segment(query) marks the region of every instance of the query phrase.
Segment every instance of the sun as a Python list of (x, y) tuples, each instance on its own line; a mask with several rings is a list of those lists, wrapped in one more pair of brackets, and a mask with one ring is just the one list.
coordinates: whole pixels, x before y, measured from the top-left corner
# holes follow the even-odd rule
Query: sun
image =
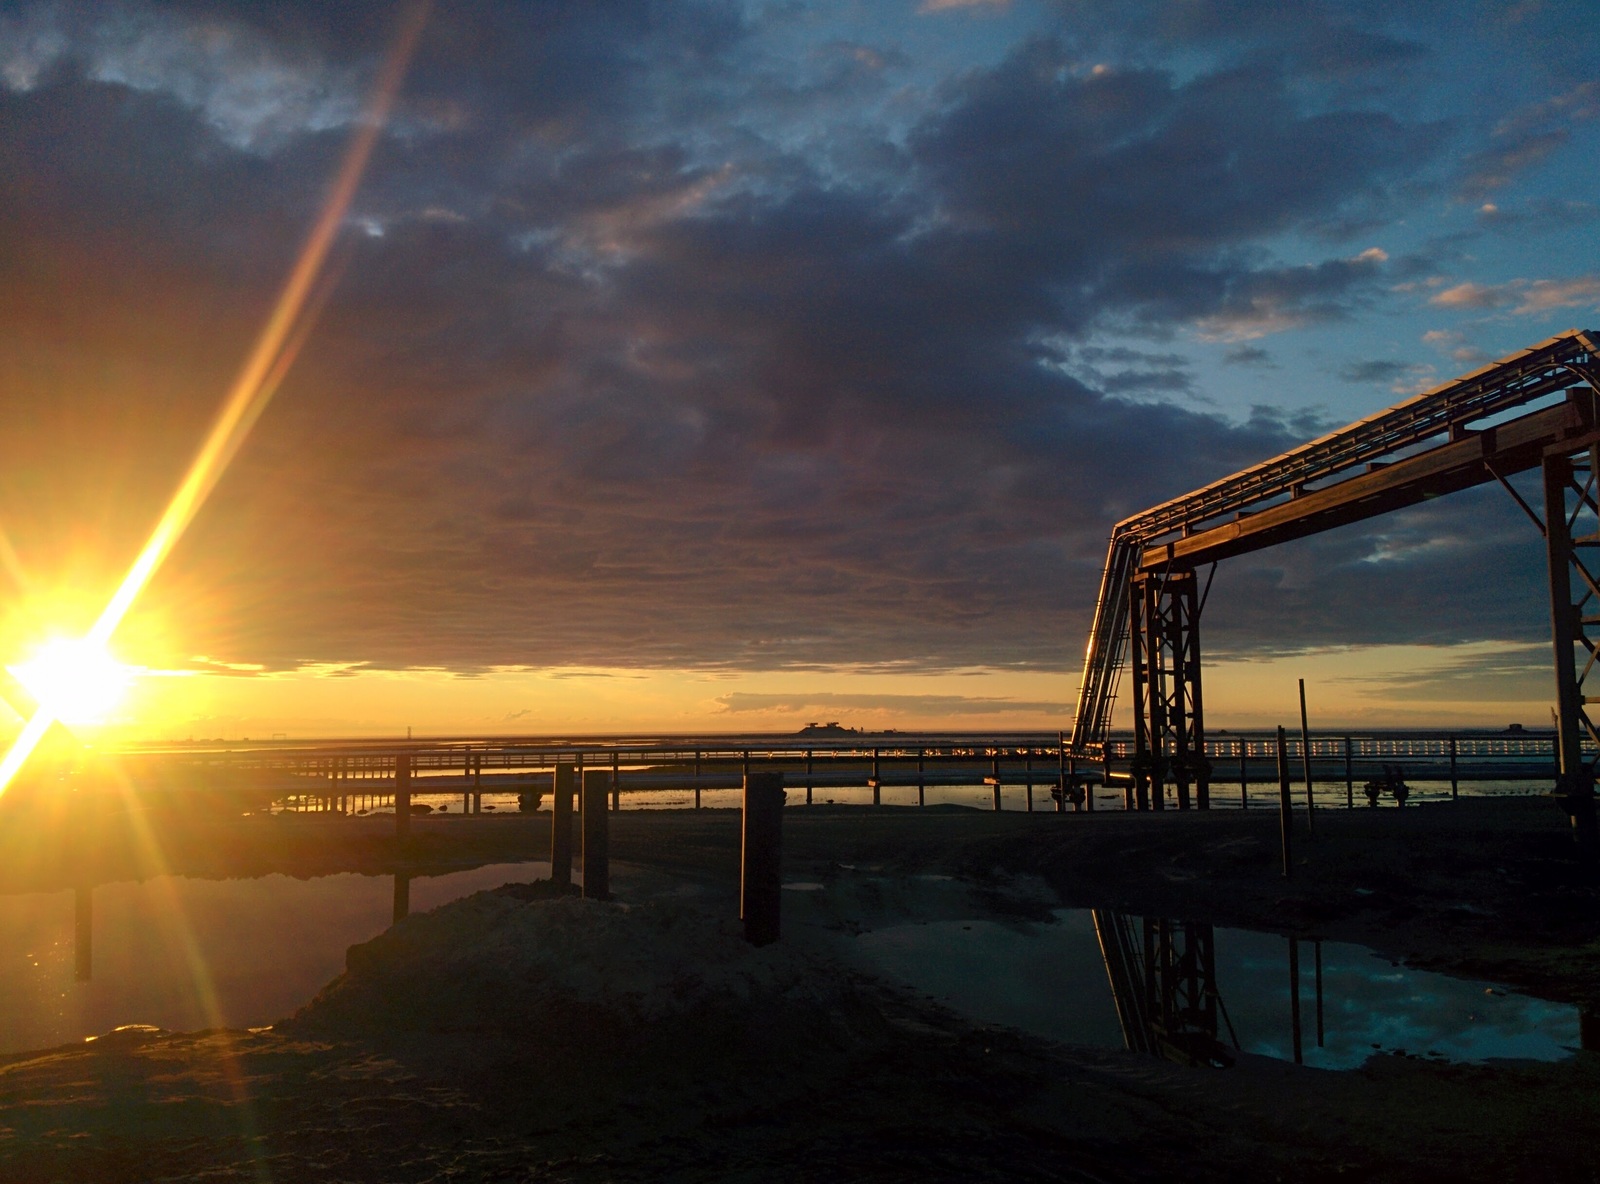
[(55, 718), (66, 724), (90, 725), (104, 722), (120, 703), (135, 673), (134, 668), (116, 661), (103, 645), (87, 639), (54, 638), (42, 644), (30, 659), (7, 668), (31, 695)]

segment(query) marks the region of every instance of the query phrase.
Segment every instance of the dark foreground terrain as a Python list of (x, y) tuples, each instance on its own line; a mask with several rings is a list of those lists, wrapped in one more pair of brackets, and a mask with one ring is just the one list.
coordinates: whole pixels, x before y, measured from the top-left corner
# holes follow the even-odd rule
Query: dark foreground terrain
[[(708, 810), (614, 815), (613, 857), (664, 884), (694, 887), (690, 905), (663, 890), (625, 906), (486, 893), (408, 920), (351, 952), (350, 969), (297, 1015), (265, 1032), (124, 1033), (79, 1046), (0, 1059), (0, 1180), (932, 1180), (1351, 1179), (1600, 1180), (1600, 1056), (1586, 1052), (1560, 1064), (1447, 1065), (1385, 1055), (1337, 1074), (1245, 1056), (1229, 1071), (1187, 1069), (1145, 1056), (1060, 1046), (971, 1023), (847, 968), (797, 938), (758, 952), (742, 944), (732, 923), (738, 856), (737, 815)], [(1047, 884), (1061, 902), (1360, 942), (1423, 966), (1491, 979), (1592, 1008), (1600, 1003), (1600, 886), (1573, 858), (1564, 818), (1545, 801), (1502, 798), (1381, 811), (1319, 811), (1314, 840), (1301, 829), (1293, 878), (1281, 878), (1274, 813), (999, 815), (956, 809), (811, 808), (785, 812), (785, 878), (828, 882), (843, 866), (964, 878), (998, 914), (1045, 906), (1006, 890), (1018, 877)], [(422, 818), (402, 851), (381, 819), (106, 818), (57, 852), (0, 835), (0, 873), (8, 890), (171, 871), (200, 875), (438, 868), (537, 856), (548, 844), (547, 818)]]

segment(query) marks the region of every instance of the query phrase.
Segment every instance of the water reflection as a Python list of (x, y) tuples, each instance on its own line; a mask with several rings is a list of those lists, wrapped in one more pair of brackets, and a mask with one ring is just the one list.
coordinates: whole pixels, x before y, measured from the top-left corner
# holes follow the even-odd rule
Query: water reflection
[(861, 934), (854, 944), (873, 969), (897, 977), (979, 1021), (997, 1023), (1066, 1042), (1127, 1048), (1191, 1065), (1227, 1065), (1241, 1051), (1332, 1069), (1357, 1067), (1380, 1049), (1465, 1062), (1500, 1057), (1561, 1060), (1599, 1027), (1591, 1017), (1581, 1025), (1577, 1008), (1505, 992), (1491, 985), (1398, 966), (1353, 943), (1294, 941), (1275, 935), (1101, 911), (1057, 910), (1054, 923), (1008, 923), (978, 920), (895, 925)]
[(548, 875), (548, 865), (529, 861), (433, 875), (416, 869), (396, 877), (341, 874), (301, 880), (277, 873), (252, 879), (209, 880), (172, 877), (80, 887), (71, 891), (0, 896), (0, 1053), (54, 1046), (135, 1022), (176, 1030), (265, 1025), (291, 1013), (343, 970), (347, 946), (372, 938), (410, 909), (425, 910), (484, 888)]

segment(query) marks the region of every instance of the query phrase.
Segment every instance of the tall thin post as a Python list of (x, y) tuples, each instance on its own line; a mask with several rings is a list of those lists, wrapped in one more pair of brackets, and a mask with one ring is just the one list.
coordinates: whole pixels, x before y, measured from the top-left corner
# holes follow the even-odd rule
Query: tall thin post
[(473, 760), (473, 814), (482, 814), (482, 753), (475, 753)]
[(917, 762), (918, 781), (917, 786), (919, 807), (925, 806), (925, 782), (924, 778), (925, 768), (925, 749), (919, 746)]
[(1353, 788), (1353, 746), (1351, 737), (1347, 734), (1344, 738), (1344, 760), (1347, 795), (1347, 808), (1354, 809)]
[(1452, 734), (1449, 738), (1449, 765), (1451, 792), (1452, 800), (1458, 799), (1459, 791), (1457, 761), (1458, 749), (1456, 736)]
[(1314, 959), (1315, 1007), (1316, 1031), (1316, 1041), (1318, 1049), (1325, 1047), (1324, 1010), (1324, 1002), (1322, 956), (1322, 940), (1313, 939)]
[[(619, 754), (613, 751), (611, 774), (611, 809), (615, 812), (620, 812), (620, 781)], [(602, 809), (604, 804), (602, 799)]]
[[(610, 898), (609, 883), (609, 819), (606, 807), (606, 799), (608, 775), (601, 769), (585, 772), (582, 789), (584, 802), (581, 814), (581, 826), (584, 882), (582, 894), (585, 899), (606, 900)], [(609, 776), (613, 787), (616, 779), (614, 773)]]
[[(1600, 833), (1597, 829), (1593, 772), (1583, 759), (1582, 726), (1586, 721), (1583, 690), (1575, 663), (1574, 647), (1584, 640), (1583, 612), (1573, 604), (1570, 568), (1579, 564), (1567, 509), (1568, 486), (1574, 482), (1575, 470), (1570, 456), (1545, 456), (1543, 463), (1547, 557), (1557, 702), (1557, 794), (1563, 801), (1572, 822), (1574, 836), (1583, 858), (1592, 861), (1600, 856)], [(1599, 467), (1591, 454), (1590, 467)], [(1591, 471), (1590, 481), (1598, 475)]]
[(571, 885), (572, 861), (572, 833), (571, 820), (572, 798), (577, 778), (577, 771), (573, 764), (558, 761), (554, 768), (552, 789), (551, 880), (557, 886), (565, 887)]
[(1248, 788), (1247, 757), (1248, 741), (1242, 738), (1239, 741), (1239, 779), (1241, 794), (1241, 809), (1248, 810)]
[(873, 799), (874, 807), (881, 805), (880, 758), (879, 749), (875, 747), (872, 751), (872, 761), (871, 784)]
[(74, 960), (76, 982), (91, 982), (92, 974), (93, 892), (93, 886), (85, 884), (77, 887), (74, 893), (75, 917), (74, 933), (75, 937)]
[(1034, 812), (1034, 799), (1032, 774), (1032, 750), (1030, 746), (1025, 757), (1026, 807), (1026, 812)]
[(1292, 805), (1285, 728), (1278, 726), (1276, 735), (1277, 747), (1276, 751), (1279, 782), (1280, 830), (1283, 878), (1290, 879), (1292, 860)]
[(694, 807), (697, 811), (702, 808), (700, 777), (701, 773), (701, 750), (696, 750), (694, 756)]
[(409, 836), (411, 812), (410, 794), (411, 790), (411, 757), (409, 753), (399, 753), (395, 759), (395, 788), (394, 792), (395, 832), (398, 839)]
[(805, 801), (807, 805), (813, 804), (813, 766), (814, 750), (809, 747), (806, 751), (806, 770)]
[(993, 810), (998, 813), (1002, 808), (1002, 796), (1000, 778), (999, 758), (997, 753), (992, 759), (992, 796)]
[(741, 857), (741, 915), (745, 939), (753, 945), (762, 946), (777, 941), (780, 935), (781, 891), (781, 830), (784, 801), (783, 774), (778, 772), (763, 772), (744, 776), (743, 794)]
[(1311, 740), (1308, 727), (1304, 679), (1298, 679), (1301, 723), (1302, 757), (1308, 815), (1308, 834), (1314, 833), (1314, 805)]

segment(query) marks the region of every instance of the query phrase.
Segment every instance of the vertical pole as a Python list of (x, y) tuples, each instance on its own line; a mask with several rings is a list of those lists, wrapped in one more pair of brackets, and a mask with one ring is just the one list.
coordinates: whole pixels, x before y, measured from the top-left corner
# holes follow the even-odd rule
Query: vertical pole
[(806, 770), (805, 801), (807, 805), (813, 804), (813, 767), (814, 749), (808, 748), (806, 752)]
[(463, 756), (463, 790), (462, 813), (468, 815), (471, 811), (471, 781), (472, 753), (468, 750)]
[[(1064, 732), (1058, 732), (1058, 754), (1060, 795), (1057, 804), (1057, 812), (1065, 812), (1067, 799), (1069, 791), (1069, 761), (1067, 754)], [(1078, 809), (1075, 803), (1074, 810)]]
[(74, 893), (75, 919), (74, 931), (75, 935), (75, 982), (91, 982), (92, 974), (93, 890), (91, 884), (77, 886)]
[(993, 811), (998, 812), (1002, 810), (1002, 797), (1000, 781), (999, 758), (996, 754), (992, 759), (992, 795)]
[(925, 765), (925, 749), (919, 746), (917, 767), (918, 777), (918, 807), (925, 806), (925, 783), (924, 779)]
[(1134, 729), (1134, 749), (1130, 772), (1129, 807), (1142, 811), (1148, 808), (1152, 741), (1150, 712), (1147, 700), (1147, 679), (1155, 676), (1147, 667), (1147, 630), (1144, 581), (1132, 580), (1129, 587), (1129, 648)]
[(1248, 810), (1248, 786), (1247, 757), (1248, 741), (1242, 738), (1238, 741), (1239, 747), (1239, 779), (1241, 794), (1241, 809)]
[(1026, 807), (1026, 812), (1033, 812), (1034, 808), (1033, 781), (1031, 776), (1032, 768), (1032, 750), (1030, 746), (1025, 757)]
[(571, 819), (572, 797), (579, 772), (572, 764), (558, 761), (554, 768), (552, 789), (551, 856), (551, 880), (556, 886), (565, 887), (571, 885), (572, 857), (572, 834)]
[(873, 804), (876, 808), (881, 804), (880, 771), (880, 756), (879, 749), (874, 747), (872, 751), (872, 771), (871, 775), (872, 783)]
[[(584, 802), (581, 814), (581, 828), (584, 883), (582, 893), (585, 899), (606, 900), (610, 898), (609, 885), (609, 822), (606, 801), (608, 775), (602, 770), (593, 770), (585, 773), (582, 788)], [(615, 786), (615, 773), (609, 778)]]
[(1289, 969), (1293, 1055), (1294, 1063), (1303, 1064), (1303, 1052), (1301, 1014), (1299, 990), (1299, 944), (1297, 939), (1290, 937), (1289, 942)]
[(741, 860), (741, 914), (745, 939), (753, 945), (762, 946), (777, 941), (780, 935), (781, 890), (781, 827), (785, 795), (782, 773), (765, 772), (745, 775), (743, 789)]
[(1292, 806), (1285, 730), (1280, 725), (1277, 730), (1277, 760), (1279, 783), (1280, 829), (1283, 879), (1290, 878), (1292, 861)]
[(411, 757), (409, 753), (399, 753), (395, 759), (395, 778), (394, 801), (396, 837), (404, 838), (409, 836), (411, 812), (410, 805), (411, 769)]
[(411, 877), (409, 872), (395, 871), (393, 878), (393, 898), (392, 921), (397, 924), (409, 915), (409, 890)]
[(1458, 799), (1459, 795), (1458, 772), (1457, 764), (1458, 748), (1456, 735), (1450, 735), (1449, 740), (1449, 761), (1451, 792), (1452, 800)]
[(701, 773), (701, 750), (696, 750), (694, 756), (694, 809), (700, 810), (702, 805), (701, 796), (701, 786), (699, 780)]
[(1353, 788), (1353, 751), (1352, 738), (1348, 734), (1344, 738), (1344, 759), (1347, 796), (1347, 808), (1354, 809)]
[(1314, 805), (1311, 740), (1308, 728), (1304, 678), (1298, 680), (1301, 723), (1302, 753), (1303, 774), (1305, 782), (1308, 817), (1308, 834), (1314, 834)]
[[(613, 751), (611, 774), (611, 808), (613, 812), (620, 812), (620, 783), (619, 754)], [(602, 809), (604, 804), (602, 799)]]

